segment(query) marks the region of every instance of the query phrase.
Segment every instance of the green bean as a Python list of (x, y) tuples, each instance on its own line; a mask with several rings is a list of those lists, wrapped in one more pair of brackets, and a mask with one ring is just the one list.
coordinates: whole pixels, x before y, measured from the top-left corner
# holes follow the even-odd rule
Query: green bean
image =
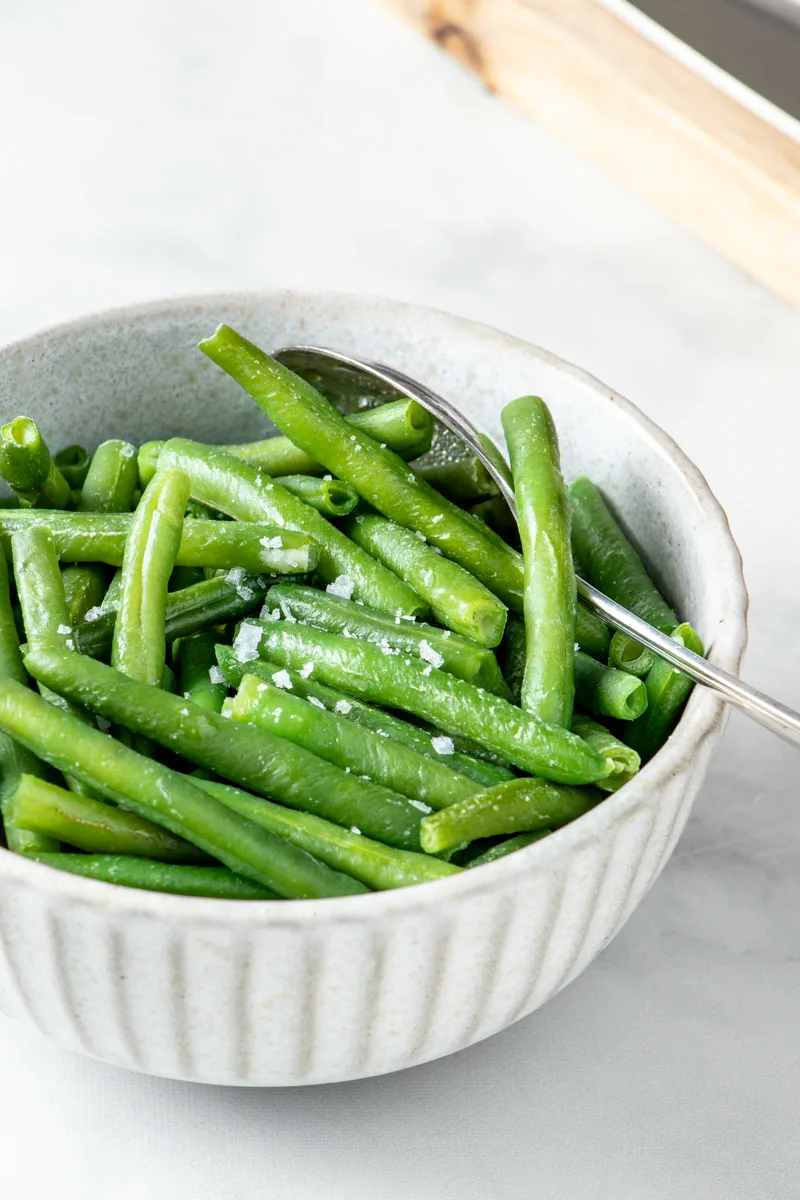
[(419, 849), (418, 833), (422, 809), (385, 788), (347, 773), (301, 748), (254, 727), (238, 723), (155, 688), (130, 680), (107, 666), (81, 656), (60, 651), (45, 651), (28, 655), (24, 663), (30, 674), (109, 720), (152, 739), (195, 764), (248, 789), (261, 793), (288, 806), (311, 812), (348, 827), (355, 824), (369, 836), (406, 849)]
[(78, 507), (81, 512), (129, 512), (134, 506), (134, 494), (138, 480), (136, 461), (136, 448), (129, 443), (115, 439), (111, 439), (100, 444), (95, 451), (82, 489)]
[(424, 623), (412, 623), (389, 617), (339, 596), (296, 584), (275, 584), (267, 595), (266, 606), (287, 616), (335, 633), (384, 645), (423, 660), (498, 694), (508, 695), (495, 655), (491, 650), (470, 639)]
[(23, 828), (92, 853), (135, 855), (176, 863), (195, 863), (205, 861), (205, 856), (188, 842), (170, 833), (147, 818), (89, 797), (77, 795), (35, 776), (22, 774), (17, 783), (12, 799), (15, 821)]
[(560, 468), (560, 455), (555, 427), (546, 405), (539, 397), (527, 396), (511, 402), (502, 411), (503, 426), (510, 455), (525, 568), (524, 612), (526, 636), (526, 663), (520, 698), (521, 706), (551, 724), (571, 727), (574, 694), (574, 652), (577, 595), (570, 540), (570, 515), (566, 491)]
[(612, 636), (608, 653), (608, 665), (638, 677), (646, 676), (653, 665), (656, 657), (652, 651), (644, 647), (627, 634), (617, 630)]
[[(392, 449), (404, 459), (411, 460), (427, 452), (430, 448), (433, 430), (433, 420), (430, 414), (414, 400), (402, 399), (350, 414), (346, 419)], [(285, 437), (274, 436), (260, 441), (218, 447), (275, 476), (294, 474), (321, 476), (325, 473), (325, 467), (311, 458)], [(144, 444), (139, 451), (139, 472), (141, 485), (145, 486), (155, 472), (163, 442), (153, 441)]]
[(525, 669), (526, 659), (526, 644), (525, 625), (523, 619), (516, 614), (509, 614), (500, 653), (503, 673), (510, 690), (513, 703), (519, 704), (520, 700)]
[(28, 507), (64, 508), (70, 503), (70, 485), (52, 461), (49, 450), (35, 422), (25, 417), (18, 417), (0, 428), (0, 474), (15, 494), (21, 505)]
[(162, 863), (141, 858), (118, 855), (86, 855), (47, 853), (32, 853), (27, 856), (49, 867), (123, 887), (189, 896), (241, 901), (281, 899), (277, 893), (221, 867), (190, 866)]
[[(296, 694), (343, 716), (355, 723), (413, 749), (486, 787), (515, 776), (504, 768), (458, 752), (444, 753), (435, 749), (434, 744), (453, 740), (439, 737), (440, 731), (432, 735), (421, 728), (296, 672), (286, 671), (293, 689)], [(267, 682), (272, 682), (272, 676), (280, 665), (259, 659), (242, 662), (231, 647), (218, 644), (216, 648), (217, 660), (230, 686), (239, 686), (246, 674), (252, 674)]]
[[(185, 588), (206, 581), (205, 568), (176, 565), (170, 576), (169, 587), (169, 592), (180, 591)], [(184, 519), (184, 532), (186, 523)]]
[(551, 830), (543, 829), (535, 832), (519, 834), (496, 843), (482, 853), (471, 859), (466, 865), (470, 869), (496, 861), (526, 846), (549, 836)]
[(518, 767), (565, 783), (586, 783), (607, 776), (613, 766), (565, 729), (547, 724), (511, 704), (445, 672), (398, 654), (385, 654), (382, 649), (368, 642), (356, 641), (297, 623), (245, 621), (241, 625), (233, 648), (241, 658), (260, 654), (296, 671), (312, 660), (317, 680), (336, 686), (360, 699), (411, 712), (433, 723), (450, 734), (470, 737)]
[(382, 514), (424, 535), (432, 545), (475, 576), (504, 601), (518, 608), (522, 597), (522, 558), (498, 538), (490, 536), (485, 526), (442, 497), (394, 453), (345, 420), (335, 407), (309, 384), (272, 359), (226, 325), (220, 325), (212, 337), (200, 343), (200, 349), (248, 391), (270, 419), (308, 453), (322, 462), (334, 475), (352, 484), (363, 498)]
[(596, 786), (602, 791), (614, 792), (631, 780), (640, 768), (640, 758), (636, 752), (616, 737), (604, 726), (581, 714), (574, 714), (572, 727), (573, 731), (599, 753), (608, 758), (614, 763), (614, 771), (605, 779), (597, 782)]
[[(694, 685), (688, 677), (662, 659), (657, 658), (644, 681), (648, 701), (647, 708), (643, 715), (626, 727), (624, 732), (626, 742), (638, 752), (643, 762), (647, 762), (660, 749), (675, 727)], [(678, 626), (671, 635), (674, 639), (695, 653), (703, 655), (704, 649), (702, 641), (691, 625), (685, 623)]]
[[(611, 633), (608, 627), (599, 615), (588, 609), (579, 600), (576, 611), (576, 618), (575, 639), (579, 648), (600, 661), (606, 661), (608, 657), (611, 638)], [(576, 574), (580, 575), (580, 571), (576, 568)]]
[(348, 830), (308, 813), (294, 811), (225, 784), (198, 779), (197, 784), (238, 813), (264, 828), (286, 839), (336, 870), (342, 871), (376, 891), (413, 885), (458, 873), (460, 868), (442, 860), (411, 851), (394, 848), (368, 838), (355, 828)]
[(490, 461), (501, 476), (502, 476), (509, 487), (513, 488), (513, 476), (509, 465), (504, 455), (500, 450), (492, 439), (487, 434), (479, 433), (478, 437), (483, 449)]
[(285, 670), (275, 669), (272, 684), (251, 675), (245, 676), (236, 696), (224, 703), (223, 710), (226, 716), (256, 725), (309, 751), (347, 771), (351, 770), (400, 794), (438, 809), (478, 792), (480, 785), (406, 746), (347, 720), (344, 716), (316, 706), (309, 700), (292, 694), (292, 683)]
[[(237, 815), (183, 776), (141, 755), (114, 739), (77, 721), (72, 715), (50, 705), (14, 680), (0, 681), (0, 728), (54, 766), (72, 772), (123, 807), (153, 820), (219, 860), (230, 869), (287, 896), (316, 897), (364, 892), (362, 884), (325, 866), (297, 848)], [(162, 703), (168, 701), (181, 707), (189, 704), (163, 692), (137, 683), (68, 651), (54, 650), (31, 653), (28, 658), (40, 662), (58, 659), (71, 675), (86, 661), (95, 670), (116, 674), (128, 689), (142, 689)]]
[(54, 456), (53, 463), (66, 480), (71, 489), (80, 489), (83, 485), (91, 462), (91, 458), (87, 450), (79, 445), (71, 445), (64, 448)]
[(145, 491), (134, 515), (124, 552), (121, 587), (110, 660), (115, 668), (139, 682), (160, 686), (166, 659), (166, 602), (169, 577), (174, 567), (182, 532), (184, 510), (189, 492), (189, 481), (180, 471), (159, 471)]
[(344, 529), (354, 541), (413, 588), (429, 606), (438, 622), (455, 632), (489, 647), (496, 646), (502, 637), (506, 618), (506, 609), (493, 593), (462, 567), (440, 554), (422, 538), (400, 524), (375, 514), (358, 513), (345, 522)]
[[(314, 569), (319, 557), (317, 548), (307, 535), (264, 524), (253, 524), (241, 522), (187, 519), (183, 525), (176, 561), (179, 566), (243, 570), (254, 573), (304, 573)], [(62, 560), (76, 562), (100, 562), (115, 566), (121, 564), (135, 516), (117, 513), (59, 513), (37, 509), (0, 513), (0, 540), (7, 540), (14, 532), (31, 524), (45, 524), (53, 533), (57, 554)]]
[(219, 713), (226, 697), (228, 689), (216, 660), (215, 646), (220, 637), (213, 631), (204, 631), (179, 640), (175, 646), (174, 659), (177, 668), (180, 694), (201, 707)]
[[(264, 598), (273, 581), (270, 577), (248, 576), (241, 580), (230, 578), (233, 571), (224, 576), (216, 577), (168, 594), (166, 600), (165, 636), (168, 643), (208, 627), (241, 617), (253, 611)], [(116, 617), (117, 598), (104, 603), (99, 610), (91, 610), (74, 631), (76, 646), (80, 653), (100, 658), (107, 657), (110, 652)]]
[(309, 475), (296, 474), (277, 476), (275, 481), (329, 519), (347, 516), (355, 508), (359, 501), (358, 493), (348, 483), (328, 477), (320, 479)]
[(242, 521), (266, 521), (311, 537), (319, 546), (318, 574), (327, 583), (338, 581), (338, 586), (370, 606), (390, 613), (422, 616), (426, 614), (426, 607), (416, 593), (362, 550), (316, 511), (254, 467), (222, 451), (181, 439), (174, 439), (165, 445), (159, 460), (162, 465), (182, 469), (189, 477), (193, 496)]
[(609, 510), (598, 488), (586, 478), (581, 478), (570, 484), (569, 495), (572, 506), (572, 540), (574, 549), (584, 565), (587, 581), (637, 615), (663, 631), (671, 632), (678, 623), (677, 617), (657, 590), (639, 556)]
[[(30, 833), (17, 826), (12, 809), (12, 796), (21, 773), (45, 775), (45, 767), (28, 750), (14, 742), (4, 734), (0, 734), (0, 823), (4, 826), (7, 848), (19, 853), (58, 850), (59, 842)], [(18, 637), (10, 597), (8, 568), (4, 556), (0, 553), (0, 679), (11, 679), (23, 685), (27, 684), (28, 677), (23, 666)]]
[(648, 697), (644, 683), (631, 674), (608, 667), (598, 662), (579, 650), (574, 656), (576, 701), (582, 709), (599, 715), (627, 721), (632, 721), (641, 715), (648, 707)]
[(495, 496), (470, 506), (469, 511), (473, 516), (478, 518), (510, 545), (518, 548), (520, 543), (518, 525), (505, 500), (500, 496)]
[(61, 572), (69, 618), (69, 624), (74, 626), (85, 617), (86, 613), (102, 604), (107, 591), (105, 568), (96, 564), (70, 565), (62, 568)]
[(465, 506), (476, 501), (498, 496), (499, 491), (498, 486), (481, 460), (475, 457), (468, 457), (454, 461), (429, 464), (417, 467), (417, 472), (434, 488), (448, 499), (461, 506)]
[(602, 797), (595, 789), (562, 786), (539, 778), (521, 778), (499, 785), (424, 818), (421, 829), (421, 845), (428, 854), (435, 854), (464, 842), (497, 835), (533, 832), (556, 829), (571, 822), (593, 808)]

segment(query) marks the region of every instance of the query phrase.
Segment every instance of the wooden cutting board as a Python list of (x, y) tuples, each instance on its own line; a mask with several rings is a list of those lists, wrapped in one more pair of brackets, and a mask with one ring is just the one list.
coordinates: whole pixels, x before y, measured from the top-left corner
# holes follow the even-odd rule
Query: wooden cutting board
[(800, 306), (800, 124), (748, 91), (621, 0), (385, 0), (430, 37), (542, 125), (716, 248), (782, 297)]

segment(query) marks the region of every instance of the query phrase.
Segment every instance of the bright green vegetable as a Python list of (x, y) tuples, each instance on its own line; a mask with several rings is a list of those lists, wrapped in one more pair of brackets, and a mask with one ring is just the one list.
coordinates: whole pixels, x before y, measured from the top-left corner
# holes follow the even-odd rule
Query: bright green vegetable
[(359, 501), (358, 493), (348, 483), (328, 477), (320, 479), (309, 475), (295, 474), (276, 477), (278, 483), (328, 518), (338, 518), (346, 516), (355, 508)]
[[(287, 896), (316, 897), (364, 892), (362, 884), (325, 866), (297, 848), (234, 813), (189, 780), (82, 723), (68, 713), (45, 702), (31, 690), (11, 680), (0, 681), (0, 728), (52, 765), (70, 771), (125, 808), (149, 818), (213, 856), (230, 869)], [(41, 651), (28, 657), (43, 662), (56, 657), (69, 667), (81, 662), (80, 656), (64, 651)], [(180, 706), (189, 703), (119, 676), (128, 688), (139, 688)], [(94, 669), (109, 672), (113, 669), (90, 663)]]
[(492, 592), (462, 567), (446, 558), (410, 530), (397, 523), (375, 514), (359, 513), (348, 519), (344, 527), (352, 540), (411, 586), (430, 607), (437, 621), (453, 631), (489, 647), (497, 646), (502, 637), (506, 619), (505, 607)]
[(62, 566), (61, 574), (69, 616), (69, 624), (74, 627), (85, 617), (86, 613), (102, 604), (107, 591), (106, 582), (106, 569), (96, 564)]
[(481, 520), (507, 543), (517, 548), (519, 547), (519, 532), (517, 523), (506, 502), (501, 496), (495, 496), (477, 503), (470, 506), (469, 511), (473, 516)]
[(241, 521), (267, 522), (310, 536), (319, 546), (318, 574), (327, 583), (338, 581), (337, 586), (374, 608), (391, 613), (424, 616), (428, 610), (416, 593), (362, 550), (316, 511), (254, 467), (223, 451), (181, 439), (173, 439), (164, 446), (159, 461), (160, 465), (184, 471), (189, 477), (193, 496)]
[(498, 472), (505, 480), (508, 485), (513, 488), (513, 476), (508, 462), (505, 456), (500, 450), (496, 444), (487, 434), (479, 433), (479, 440), (488, 458)]
[(481, 460), (475, 457), (468, 457), (449, 462), (433, 463), (415, 468), (422, 477), (441, 494), (460, 506), (466, 506), (479, 500), (497, 496), (499, 491), (498, 486)]
[(227, 695), (228, 689), (216, 660), (215, 649), (219, 636), (216, 631), (203, 631), (178, 641), (174, 653), (174, 659), (177, 670), (178, 686), (181, 695), (201, 707), (219, 713)]
[(526, 846), (549, 836), (551, 831), (544, 829), (536, 832), (519, 834), (496, 843), (480, 854), (473, 858), (466, 864), (470, 869), (496, 861)]
[[(430, 414), (414, 400), (402, 399), (350, 414), (345, 419), (370, 434), (378, 443), (384, 443), (404, 459), (411, 460), (427, 452), (430, 448), (433, 430), (433, 420)], [(220, 448), (262, 469), (272, 476), (295, 474), (319, 476), (325, 474), (325, 467), (311, 458), (285, 437), (276, 436), (255, 442), (222, 446)], [(154, 474), (163, 442), (153, 441), (144, 444), (139, 451), (139, 473), (142, 487), (147, 484)]]
[(134, 506), (134, 496), (138, 479), (135, 447), (126, 442), (113, 439), (101, 443), (94, 452), (82, 489), (78, 507), (81, 512), (129, 512)]
[[(271, 577), (247, 576), (241, 580), (231, 572), (224, 576), (219, 576), (168, 594), (166, 600), (165, 636), (168, 643), (208, 627), (243, 616), (257, 608), (266, 595), (273, 581)], [(75, 629), (75, 643), (80, 653), (94, 657), (107, 657), (110, 652), (118, 602), (117, 598), (108, 598), (98, 610), (90, 611), (84, 620)]]
[(15, 820), (20, 827), (92, 853), (135, 855), (176, 863), (195, 863), (205, 861), (205, 856), (192, 845), (144, 817), (89, 797), (77, 795), (35, 776), (22, 774), (17, 783), (12, 799)]
[(666, 632), (671, 632), (678, 623), (677, 617), (653, 584), (638, 554), (610, 512), (598, 488), (586, 478), (581, 478), (570, 484), (569, 493), (572, 509), (572, 544), (583, 565), (587, 581), (649, 623)]
[(54, 456), (53, 463), (66, 480), (71, 489), (80, 489), (83, 485), (91, 462), (91, 458), (88, 452), (84, 447), (77, 445), (71, 445), (64, 448)]
[(126, 678), (109, 667), (82, 656), (57, 651), (29, 654), (24, 662), (30, 674), (96, 713), (137, 733), (150, 738), (206, 770), (288, 806), (310, 811), (347, 827), (357, 825), (366, 834), (401, 848), (418, 849), (421, 810), (408, 800), (376, 784), (344, 772), (303, 749), (259, 729), (226, 719), (176, 696)]
[[(0, 819), (5, 831), (6, 843), (9, 849), (20, 853), (58, 850), (59, 842), (23, 830), (17, 826), (12, 809), (12, 798), (18, 780), (22, 773), (44, 775), (47, 769), (35, 756), (4, 734), (0, 734)], [(23, 665), (10, 597), (8, 568), (4, 556), (0, 554), (0, 679), (11, 679), (22, 685), (27, 684), (28, 678)]]
[[(643, 762), (647, 762), (661, 747), (672, 732), (680, 717), (686, 702), (694, 686), (691, 680), (679, 670), (657, 657), (644, 682), (646, 688), (648, 703), (645, 713), (624, 729), (625, 739), (639, 754)], [(698, 655), (704, 655), (703, 643), (691, 625), (685, 623), (675, 629), (671, 637)]]
[[(319, 557), (317, 547), (307, 535), (264, 524), (252, 524), (243, 522), (188, 519), (184, 521), (176, 558), (177, 565), (188, 567), (206, 567), (272, 574), (303, 573), (314, 569)], [(113, 513), (60, 513), (36, 509), (14, 511), (0, 514), (0, 540), (31, 524), (44, 524), (52, 531), (57, 554), (62, 560), (76, 562), (100, 562), (115, 566), (120, 566), (136, 515)]]
[(595, 785), (601, 790), (613, 793), (634, 777), (640, 767), (640, 756), (602, 725), (581, 714), (574, 714), (572, 727), (573, 731), (599, 753), (614, 762), (614, 771), (605, 779), (600, 781)]
[(374, 890), (409, 886), (458, 873), (459, 868), (439, 859), (411, 851), (398, 849), (370, 839), (354, 829), (348, 830), (311, 814), (292, 810), (224, 784), (198, 779), (197, 784), (234, 810), (260, 826), (286, 839), (331, 867), (346, 873)]
[(52, 461), (49, 450), (35, 422), (27, 417), (18, 417), (0, 428), (0, 474), (15, 494), (21, 505), (28, 507), (38, 506), (61, 509), (70, 504), (70, 485)]
[(573, 821), (594, 807), (602, 797), (600, 793), (590, 788), (565, 787), (541, 778), (519, 778), (499, 785), (424, 818), (421, 831), (422, 848), (428, 853), (435, 854), (465, 842), (498, 835), (556, 829)]
[(212, 337), (201, 342), (199, 348), (238, 382), (283, 432), (337, 476), (352, 484), (363, 498), (384, 515), (424, 535), (432, 545), (473, 574), (504, 601), (518, 608), (522, 594), (522, 562), (520, 556), (473, 518), (442, 497), (394, 453), (345, 420), (336, 408), (309, 384), (271, 358), (226, 325), (220, 325)]
[(189, 493), (189, 481), (180, 471), (159, 471), (147, 487), (135, 512), (125, 547), (122, 569), (122, 579), (110, 661), (115, 668), (139, 682), (160, 686), (166, 659), (166, 604), (169, 578), (174, 567), (181, 539), (185, 506)]
[(549, 411), (541, 398), (529, 396), (513, 401), (502, 410), (502, 421), (511, 460), (518, 519), (525, 565), (524, 617), (527, 643), (526, 662), (520, 697), (521, 706), (551, 724), (571, 727), (574, 692), (575, 629), (577, 596), (570, 541), (570, 516), (566, 491), (560, 468), (560, 456), (556, 431)]
[(293, 685), (285, 670), (276, 668), (273, 676), (282, 686), (264, 681), (253, 675), (245, 675), (236, 697), (226, 700), (222, 712), (236, 720), (248, 722), (296, 744), (343, 769), (374, 781), (400, 794), (438, 809), (476, 793), (481, 786), (441, 763), (389, 738), (372, 731), (293, 693)]
[[(411, 748), (419, 753), (446, 765), (456, 772), (487, 787), (515, 776), (506, 769), (459, 752), (443, 753), (434, 749), (434, 742), (442, 744), (441, 730), (432, 734), (379, 708), (374, 707), (294, 671), (286, 671), (294, 693), (321, 705), (329, 711), (345, 716), (348, 720)], [(240, 661), (231, 647), (218, 644), (216, 648), (217, 660), (230, 686), (238, 687), (246, 674), (252, 674), (269, 683), (280, 664), (257, 659), (253, 661)]]
[(646, 676), (653, 665), (656, 657), (652, 651), (641, 645), (628, 635), (618, 630), (612, 635), (608, 656), (608, 666), (625, 671), (638, 677)]
[(277, 893), (224, 868), (168, 864), (141, 858), (116, 855), (85, 855), (50, 853), (33, 853), (28, 856), (49, 867), (124, 887), (190, 896), (230, 900), (276, 900), (281, 898)]
[(425, 623), (401, 621), (336, 595), (297, 584), (275, 584), (266, 597), (266, 606), (273, 611), (273, 617), (281, 614), (335, 633), (389, 647), (432, 664), (488, 690), (504, 695), (508, 694), (494, 652), (473, 640)]
[(316, 679), (366, 700), (410, 712), (430, 721), (448, 733), (472, 738), (519, 767), (565, 783), (588, 783), (610, 774), (613, 765), (565, 729), (548, 725), (511, 704), (445, 672), (398, 654), (386, 654), (377, 646), (321, 631), (306, 625), (246, 620), (241, 626), (233, 647), (240, 657), (261, 655), (297, 671), (313, 660)]
[[(606, 661), (608, 657), (611, 638), (611, 631), (599, 615), (588, 609), (579, 601), (577, 605), (575, 634), (576, 642), (580, 649), (600, 661)], [(581, 573), (576, 570), (576, 575)]]
[(575, 674), (576, 703), (583, 709), (596, 714), (627, 721), (632, 721), (641, 715), (648, 706), (648, 696), (643, 682), (631, 674), (605, 666), (579, 650), (574, 656)]

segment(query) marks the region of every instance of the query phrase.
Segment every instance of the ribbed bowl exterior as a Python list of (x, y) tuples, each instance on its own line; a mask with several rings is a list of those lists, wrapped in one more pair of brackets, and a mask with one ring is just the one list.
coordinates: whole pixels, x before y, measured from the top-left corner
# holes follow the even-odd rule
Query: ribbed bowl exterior
[[(0, 851), (0, 1009), (29, 1019), (57, 1043), (110, 1063), (162, 1076), (229, 1085), (302, 1085), (351, 1079), (397, 1070), (454, 1052), (495, 1033), (539, 1007), (585, 968), (622, 926), (662, 870), (683, 828), (722, 729), (724, 710), (716, 698), (697, 690), (675, 737), (636, 780), (574, 825), (491, 866), (404, 891), (318, 902), (238, 904), (131, 892), (56, 872)], [(212, 297), (120, 312), (53, 331), (0, 354), (0, 381), (14, 375), (20, 411), (27, 410), (24, 394), (61, 396), (42, 416), (47, 436), (58, 422), (71, 441), (101, 395), (104, 357), (142, 328), (163, 346), (160, 359), (129, 348), (129, 371), (152, 376), (138, 431), (118, 430), (113, 413), (105, 415), (101, 433), (144, 438), (167, 427), (153, 412), (159, 402), (153, 379), (182, 374), (197, 335), (221, 318), (267, 328), (266, 345), (306, 336), (348, 349), (344, 331), (360, 325), (359, 349), (422, 375), (413, 348), (452, 354), (470, 372), (497, 374), (506, 354), (544, 372), (547, 399), (561, 387), (616, 403), (631, 431), (630, 446), (618, 441), (620, 461), (661, 463), (658, 489), (668, 488), (671, 537), (641, 505), (642, 541), (665, 546), (664, 573), (685, 609), (714, 641), (714, 660), (735, 671), (744, 648), (746, 599), (739, 560), (722, 513), (697, 472), (661, 432), (590, 378), (533, 348), (477, 326), (408, 306), (336, 296), (267, 293), (257, 297)], [(580, 461), (580, 420), (569, 426), (570, 407), (581, 399), (565, 397), (566, 450)], [(122, 415), (130, 382), (123, 372), (110, 401)], [(58, 372), (70, 368), (73, 397), (56, 388)], [(506, 397), (522, 390), (513, 379), (498, 384)], [(602, 458), (581, 467), (603, 477)], [(483, 424), (496, 430), (497, 410), (492, 405)], [(86, 365), (87, 340), (98, 363)], [(429, 383), (445, 385), (428, 370)]]

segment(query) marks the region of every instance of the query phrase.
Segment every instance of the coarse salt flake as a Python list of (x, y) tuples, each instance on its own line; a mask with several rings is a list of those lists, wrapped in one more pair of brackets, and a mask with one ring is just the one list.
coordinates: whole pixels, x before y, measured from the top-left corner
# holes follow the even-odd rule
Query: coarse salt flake
[(209, 669), (209, 677), (212, 684), (227, 684), (227, 680), (221, 668), (217, 665), (212, 665)]
[(308, 698), (309, 703), (318, 708), (324, 711), (325, 707), (324, 703), (317, 698), (318, 697), (310, 696)]
[(272, 679), (276, 686), (284, 689), (291, 690), (293, 686), (288, 671), (283, 669), (272, 674)]
[(280, 534), (272, 537), (265, 536), (259, 539), (260, 544), (267, 549), (279, 549), (283, 547), (283, 540)]
[(302, 679), (306, 679), (310, 676), (313, 671), (314, 667), (313, 661), (308, 661), (310, 662), (305, 663), (298, 673)]
[(341, 699), (336, 702), (334, 710), (336, 713), (344, 715), (351, 711), (352, 705), (345, 699)]
[(420, 657), (433, 666), (439, 668), (444, 662), (444, 658), (425, 638), (420, 642), (419, 649), (419, 653)]
[(238, 661), (243, 663), (257, 660), (259, 656), (258, 649), (261, 638), (261, 631), (258, 626), (254, 625), (243, 624), (240, 628), (233, 645), (234, 654)]
[(360, 828), (355, 825), (350, 826), (350, 831), (354, 834), (360, 835), (362, 833), (361, 832)]
[(234, 567), (229, 570), (225, 576), (226, 582), (230, 583), (235, 588), (241, 587), (247, 574), (245, 567)]
[(350, 599), (354, 589), (354, 582), (348, 575), (339, 575), (333, 582), (327, 585), (326, 591), (331, 594), (338, 596), (345, 599)]
[(437, 754), (444, 755), (453, 755), (455, 748), (453, 739), (447, 736), (432, 736), (431, 741), (433, 749)]
[(88, 610), (84, 615), (84, 621), (91, 623), (97, 621), (103, 616), (103, 609), (99, 606), (94, 606)]
[(66, 635), (70, 634), (72, 631), (72, 626), (65, 624), (59, 624), (57, 627), (57, 631), (59, 634)]

